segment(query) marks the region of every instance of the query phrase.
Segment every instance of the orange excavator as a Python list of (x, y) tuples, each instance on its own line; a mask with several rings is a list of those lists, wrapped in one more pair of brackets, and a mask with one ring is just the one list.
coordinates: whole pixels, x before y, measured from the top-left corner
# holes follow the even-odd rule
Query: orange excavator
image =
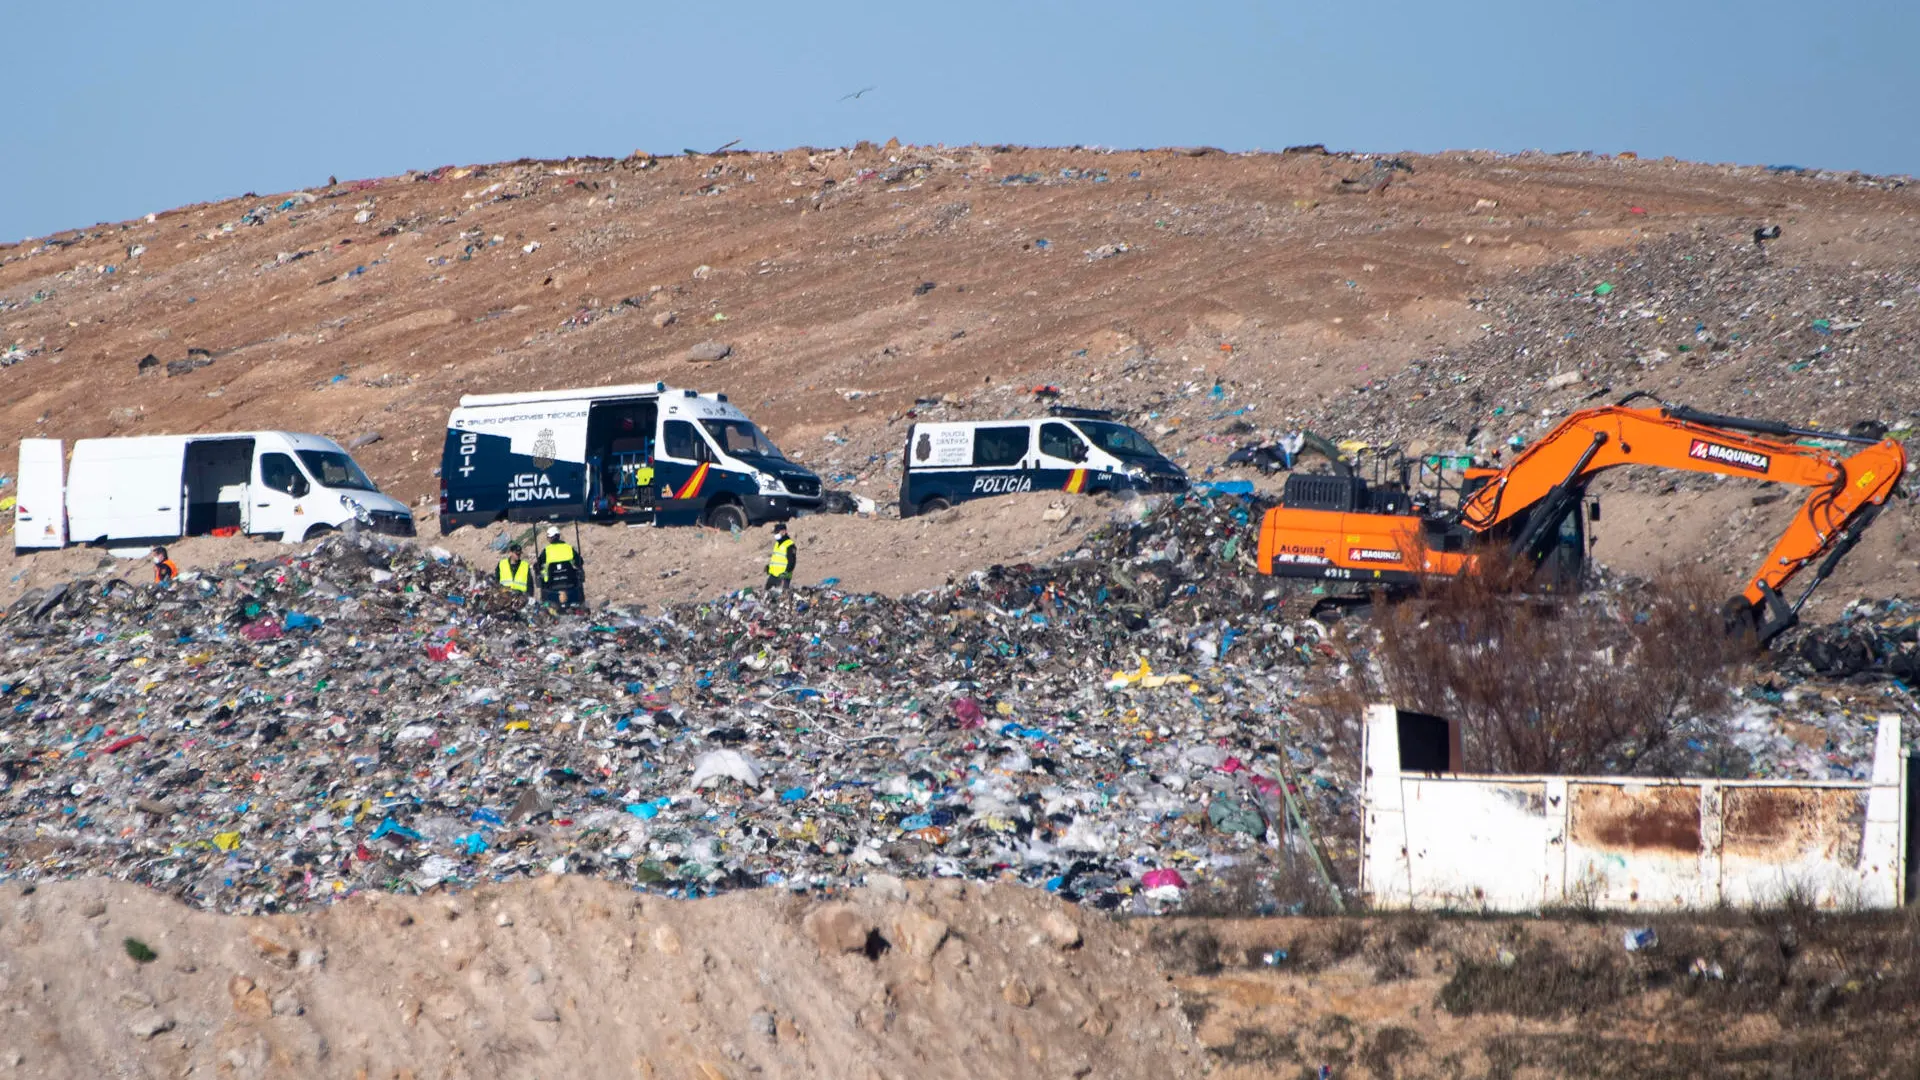
[[(1267, 574), (1348, 582), (1360, 588), (1401, 592), (1425, 579), (1475, 574), (1491, 564), (1491, 551), (1532, 566), (1548, 582), (1577, 582), (1585, 565), (1587, 521), (1599, 519), (1599, 505), (1586, 499), (1586, 486), (1600, 471), (1638, 465), (1768, 480), (1808, 488), (1812, 492), (1739, 597), (1728, 602), (1729, 621), (1751, 628), (1763, 644), (1795, 624), (1801, 606), (1851, 549), (1897, 489), (1907, 465), (1904, 448), (1875, 423), (1861, 423), (1845, 434), (1694, 410), (1635, 392), (1618, 403), (1573, 413), (1502, 469), (1466, 468), (1457, 486), (1458, 505), (1445, 508), (1440, 495), (1411, 491), (1414, 463), (1402, 458), (1396, 479), (1370, 483), (1359, 475), (1293, 474), (1286, 483), (1280, 506), (1263, 516), (1257, 564)], [(1815, 560), (1821, 560), (1810, 581), (1792, 603), (1780, 594), (1790, 579)], [(1850, 457), (1802, 440), (1854, 446)], [(1629, 407), (1645, 397), (1653, 406)]]

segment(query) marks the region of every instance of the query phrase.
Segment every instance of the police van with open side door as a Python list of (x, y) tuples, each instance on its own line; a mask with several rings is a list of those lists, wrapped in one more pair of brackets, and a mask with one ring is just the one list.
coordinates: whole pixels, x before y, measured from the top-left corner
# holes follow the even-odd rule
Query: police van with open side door
[(1001, 494), (1053, 490), (1075, 493), (1178, 492), (1189, 488), (1188, 475), (1133, 428), (1114, 420), (1110, 411), (1055, 406), (1046, 418), (998, 421), (917, 423), (909, 427), (900, 492), (901, 517), (936, 512), (961, 501)]
[(822, 484), (815, 473), (792, 462), (725, 395), (651, 384), (464, 396), (449, 417), (441, 467), (441, 531), (499, 521), (578, 520), (739, 528), (819, 508)]

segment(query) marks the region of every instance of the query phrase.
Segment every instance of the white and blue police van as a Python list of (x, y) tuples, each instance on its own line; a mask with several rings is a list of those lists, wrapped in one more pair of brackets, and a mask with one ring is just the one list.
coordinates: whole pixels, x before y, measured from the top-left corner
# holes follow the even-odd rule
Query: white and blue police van
[(442, 532), (500, 521), (622, 521), (666, 525), (706, 524), (721, 529), (742, 528), (819, 508), (822, 484), (815, 473), (788, 460), (754, 423), (721, 393), (702, 393), (658, 383), (461, 397), (448, 422), (441, 466), (440, 512)]
[(1045, 418), (992, 421), (914, 423), (908, 431), (900, 492), (900, 513), (903, 518), (942, 510), (962, 501), (1003, 494), (1055, 490), (1078, 494), (1187, 491), (1188, 475), (1135, 429), (1115, 420), (1111, 411), (1054, 407)]

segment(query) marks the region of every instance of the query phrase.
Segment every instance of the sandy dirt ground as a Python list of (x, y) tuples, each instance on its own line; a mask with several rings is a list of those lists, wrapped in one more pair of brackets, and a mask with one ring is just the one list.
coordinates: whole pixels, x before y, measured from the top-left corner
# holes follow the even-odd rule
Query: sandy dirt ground
[[(941, 585), (996, 563), (1041, 563), (1076, 547), (1077, 538), (1089, 528), (1128, 513), (1122, 502), (1053, 493), (1011, 496), (963, 503), (941, 514), (903, 520), (892, 516), (814, 515), (789, 523), (800, 556), (795, 582), (804, 587), (830, 582), (849, 591), (900, 595)], [(770, 526), (733, 533), (701, 528), (589, 526), (579, 532), (588, 560), (590, 600), (632, 607), (708, 598), (744, 587), (762, 587), (772, 542)], [(498, 560), (497, 545), (502, 538), (519, 539), (533, 526), (462, 530), (421, 543), (442, 546), (477, 566), (492, 567)], [(570, 524), (562, 532), (571, 544), (574, 531)], [(544, 543), (536, 528), (529, 544)]]
[[(192, 912), (136, 888), (83, 885), (0, 889), (0, 1069), (11, 1075), (80, 1080), (104, 1076), (343, 1077), (666, 1077), (720, 1080), (758, 1075), (825, 1078), (1198, 1076), (1193, 1039), (1138, 935), (1028, 890), (945, 883), (868, 888), (837, 908), (761, 891), (705, 904), (660, 901), (581, 877), (549, 877), (524, 887), (413, 899), (349, 899), (318, 915), (242, 921)], [(149, 964), (130, 960), (124, 941), (133, 937), (157, 954)]]
[(739, 1080), (756, 1076), (879, 1080), (1017, 1078), (1519, 1077), (1839, 1077), (1913, 1075), (1912, 956), (1887, 949), (1913, 932), (1905, 916), (1675, 918), (1656, 923), (1658, 947), (1633, 955), (1621, 948), (1622, 927), (1588, 919), (1284, 918), (1115, 920), (1016, 886), (878, 879), (834, 901), (764, 890), (693, 902), (660, 900), (587, 878), (551, 876), (530, 882), (414, 897), (362, 894), (310, 915), (246, 918), (199, 913), (134, 886), (90, 881), (0, 887), (0, 1075), (72, 1080), (109, 1076), (436, 1078), (628, 1077)]

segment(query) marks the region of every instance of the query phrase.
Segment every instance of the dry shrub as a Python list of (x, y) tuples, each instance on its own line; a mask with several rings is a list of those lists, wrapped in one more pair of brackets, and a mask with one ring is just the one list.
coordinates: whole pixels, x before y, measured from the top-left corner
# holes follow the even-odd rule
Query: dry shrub
[(1222, 970), (1221, 944), (1216, 934), (1205, 924), (1170, 923), (1164, 926), (1155, 926), (1149, 932), (1149, 943), (1163, 965), (1179, 974), (1212, 975)]
[(1751, 649), (1750, 641), (1728, 636), (1720, 610), (1719, 586), (1702, 574), (1668, 573), (1633, 590), (1589, 595), (1579, 599), (1531, 594), (1516, 588), (1518, 570), (1502, 566), (1480, 575), (1433, 583), (1405, 603), (1376, 607), (1377, 659), (1392, 698), (1399, 706), (1461, 721), (1466, 765), (1473, 771), (1540, 773), (1632, 772), (1636, 763), (1664, 747), (1678, 720), (1723, 706), (1728, 696), (1727, 667)]
[(1184, 916), (1236, 918), (1263, 917), (1279, 914), (1296, 915), (1327, 915), (1338, 911), (1334, 899), (1306, 854), (1297, 852), (1275, 857), (1271, 862), (1249, 862), (1214, 873), (1195, 881), (1180, 909)]
[(1485, 961), (1464, 955), (1456, 955), (1453, 974), (1439, 992), (1437, 1004), (1455, 1016), (1502, 1014), (1538, 1019), (1552, 1019), (1604, 1009), (1637, 990), (1633, 975), (1609, 953), (1564, 955), (1546, 942), (1535, 942), (1521, 948), (1510, 962)]

